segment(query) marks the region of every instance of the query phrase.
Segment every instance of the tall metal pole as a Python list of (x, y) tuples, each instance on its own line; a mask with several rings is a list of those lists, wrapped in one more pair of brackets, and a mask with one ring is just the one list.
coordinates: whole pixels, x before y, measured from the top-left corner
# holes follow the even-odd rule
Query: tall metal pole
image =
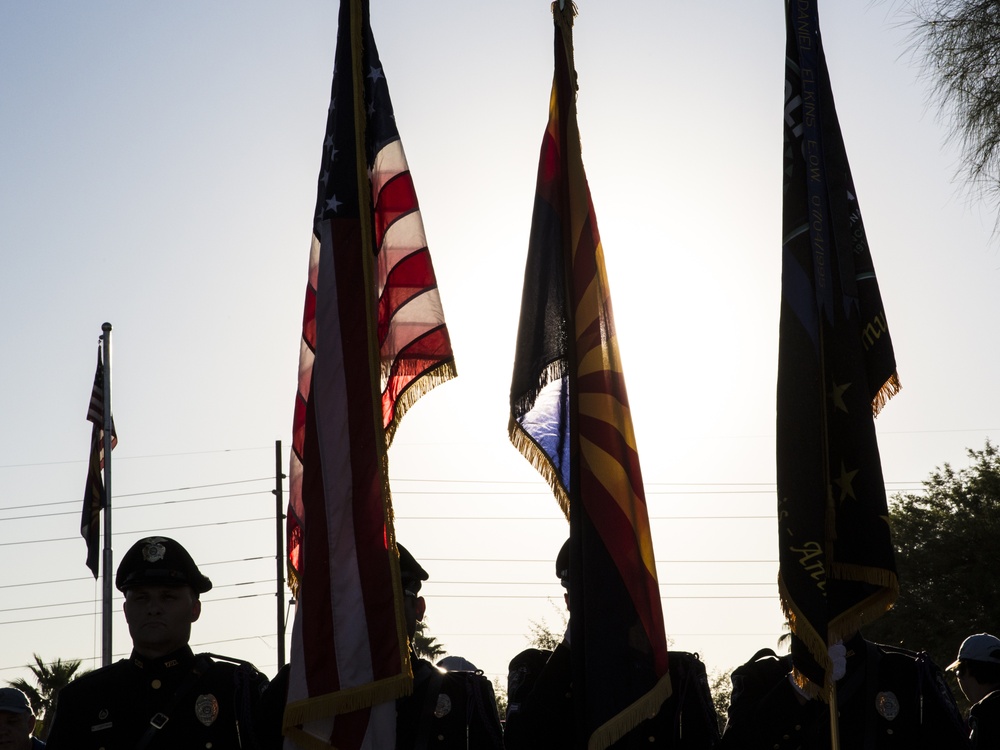
[(276, 585), (277, 634), (278, 664), (279, 669), (285, 665), (285, 623), (283, 607), (285, 595), (285, 581), (284, 574), (285, 564), (284, 541), (284, 510), (282, 481), (284, 477), (282, 470), (282, 461), (281, 440), (276, 440), (275, 445), (275, 489), (273, 493), (276, 498)]
[(112, 655), (112, 599), (113, 595), (112, 576), (113, 557), (112, 550), (112, 442), (113, 422), (111, 404), (111, 335), (112, 325), (106, 321), (102, 326), (104, 362), (103, 446), (105, 499), (104, 521), (102, 623), (102, 666), (111, 665)]

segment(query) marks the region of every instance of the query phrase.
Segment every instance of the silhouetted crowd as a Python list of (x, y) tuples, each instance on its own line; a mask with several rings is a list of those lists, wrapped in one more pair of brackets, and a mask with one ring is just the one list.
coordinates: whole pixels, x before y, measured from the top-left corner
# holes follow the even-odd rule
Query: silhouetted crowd
[[(733, 671), (731, 700), (724, 729), (720, 729), (705, 670), (697, 654), (669, 651), (671, 694), (657, 712), (613, 743), (612, 748), (668, 748), (672, 750), (825, 750), (829, 748), (935, 750), (1000, 748), (1000, 639), (985, 633), (968, 636), (949, 667), (972, 706), (966, 718), (961, 717), (943, 672), (925, 655), (874, 643), (858, 633), (831, 647), (837, 719), (834, 727), (829, 699), (803, 688), (793, 672), (791, 658), (764, 649)], [(202, 614), (200, 596), (213, 586), (181, 544), (163, 536), (139, 540), (123, 557), (116, 578), (133, 647), (130, 657), (77, 678), (60, 692), (46, 744), (32, 736), (36, 715), (24, 693), (13, 688), (0, 688), (0, 748), (67, 750), (182, 748), (277, 750), (286, 746), (282, 728), (290, 671), (286, 665), (270, 680), (247, 662), (211, 654), (195, 654), (188, 644), (192, 626)], [(396, 701), (396, 750), (555, 750), (587, 747), (575, 728), (570, 634), (552, 650), (529, 648), (510, 659), (506, 716), (499, 716), (492, 683), (469, 661), (453, 656), (435, 665), (413, 652), (413, 638), (427, 606), (419, 591), (428, 574), (403, 546), (397, 544), (414, 690)], [(556, 574), (568, 589), (566, 546), (556, 558)]]

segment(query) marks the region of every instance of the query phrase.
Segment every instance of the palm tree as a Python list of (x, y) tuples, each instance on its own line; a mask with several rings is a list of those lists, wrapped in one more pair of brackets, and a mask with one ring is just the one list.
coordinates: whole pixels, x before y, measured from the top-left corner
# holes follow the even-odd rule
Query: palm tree
[(435, 661), (440, 656), (444, 654), (446, 650), (434, 637), (426, 634), (423, 622), (418, 622), (413, 640), (413, 647), (415, 652), (418, 657), (425, 658), (431, 661)]
[(65, 661), (57, 659), (47, 665), (38, 654), (33, 654), (35, 665), (27, 665), (35, 677), (36, 685), (32, 685), (22, 678), (7, 683), (11, 686), (17, 688), (26, 694), (36, 717), (36, 734), (43, 742), (47, 737), (53, 712), (59, 691), (73, 679), (81, 663), (80, 659)]

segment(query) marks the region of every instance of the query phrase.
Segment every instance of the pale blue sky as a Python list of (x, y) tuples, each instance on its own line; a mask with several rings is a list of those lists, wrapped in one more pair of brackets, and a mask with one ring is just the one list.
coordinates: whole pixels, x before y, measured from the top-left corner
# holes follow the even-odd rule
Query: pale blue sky
[[(311, 219), (336, 38), (336, 2), (175, 2), (165, 5), (54, 1), (0, 3), (0, 314), (4, 318), (0, 528), (0, 681), (21, 676), (30, 657), (100, 659), (98, 588), (88, 581), (78, 526), (90, 436), (85, 417), (101, 323), (113, 323), (113, 396), (120, 443), (115, 453), (116, 559), (138, 538), (161, 528), (188, 547), (217, 584), (194, 631), (195, 648), (246, 657), (270, 674), (276, 669), (273, 524), (254, 520), (273, 514), (274, 440), (289, 443)], [(668, 636), (675, 648), (700, 652), (711, 670), (727, 670), (776, 640), (782, 625), (775, 584), (774, 411), (780, 271), (781, 132), (784, 36), (781, 1), (636, 0), (628, 4), (581, 0), (575, 42), (583, 152), (603, 241), (651, 513)], [(421, 400), (404, 421), (390, 455), (399, 538), (427, 567), (428, 632), (493, 676), (502, 675), (535, 620), (560, 628), (561, 593), (550, 564), (567, 530), (544, 484), (506, 440), (506, 404), (536, 170), (552, 74), (552, 24), (546, 0), (372, 2), (373, 25), (423, 214), (461, 376)], [(826, 1), (819, 9), (834, 90), (904, 385), (877, 423), (889, 489), (913, 488), (944, 460), (965, 465), (964, 451), (1000, 430), (1000, 408), (990, 386), (1000, 368), (993, 335), (1000, 259), (988, 239), (993, 217), (968, 204), (951, 178), (957, 161), (907, 50), (905, 16), (865, 0)], [(116, 657), (130, 648), (120, 614), (115, 629)]]

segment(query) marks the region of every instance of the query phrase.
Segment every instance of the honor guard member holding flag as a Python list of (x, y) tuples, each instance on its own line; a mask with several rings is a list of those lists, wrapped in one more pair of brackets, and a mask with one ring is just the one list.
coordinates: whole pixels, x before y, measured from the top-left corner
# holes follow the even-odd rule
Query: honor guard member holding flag
[(130, 657), (75, 679), (60, 692), (47, 747), (51, 750), (142, 750), (158, 748), (174, 750), (256, 748), (250, 727), (254, 708), (268, 680), (250, 664), (209, 654), (194, 654), (188, 644), (192, 625), (201, 615), (200, 595), (210, 590), (213, 583), (200, 572), (190, 555), (178, 542), (163, 536), (140, 539), (124, 556), (116, 574), (116, 587), (124, 593), (124, 612), (134, 647)]
[[(508, 677), (508, 710), (505, 728), (505, 750), (575, 750), (582, 746), (574, 731), (572, 667), (570, 658), (571, 648), (568, 626), (566, 635), (553, 651), (533, 648), (521, 652), (510, 661)], [(630, 748), (662, 748), (666, 750), (709, 750), (717, 744), (719, 737), (718, 722), (704, 664), (695, 652), (669, 651), (669, 659), (672, 693), (655, 716), (645, 721), (610, 746), (615, 750)], [(563, 597), (571, 614), (572, 602), (569, 597), (569, 540), (563, 544), (556, 558), (556, 575), (567, 590)]]
[(419, 594), (423, 581), (428, 579), (427, 573), (407, 549), (397, 543), (404, 600), (404, 615), (411, 648), (410, 655), (414, 678), (413, 694), (397, 700), (397, 750), (422, 750), (432, 748), (443, 750), (503, 750), (502, 733), (492, 683), (479, 671), (446, 671), (417, 656), (413, 648), (417, 622), (423, 620), (426, 607), (424, 599)]
[[(404, 617), (410, 644), (410, 659), (414, 677), (412, 694), (396, 700), (396, 750), (504, 750), (502, 731), (492, 684), (479, 670), (449, 670), (440, 668), (417, 656), (413, 646), (417, 623), (423, 619), (426, 607), (424, 599), (418, 593), (428, 574), (403, 545), (397, 543), (403, 598)], [(261, 750), (281, 750), (283, 743), (281, 731), (282, 717), (287, 697), (289, 670), (287, 665), (280, 669), (265, 691), (257, 717), (258, 744)]]
[[(839, 743), (840, 750), (967, 750), (970, 746), (953, 697), (940, 670), (926, 655), (868, 641), (858, 632), (829, 648), (837, 694)], [(718, 750), (828, 750), (832, 748), (829, 704), (802, 692), (791, 677), (791, 656), (778, 657), (771, 649), (763, 649), (731, 674), (733, 686), (727, 724)]]

